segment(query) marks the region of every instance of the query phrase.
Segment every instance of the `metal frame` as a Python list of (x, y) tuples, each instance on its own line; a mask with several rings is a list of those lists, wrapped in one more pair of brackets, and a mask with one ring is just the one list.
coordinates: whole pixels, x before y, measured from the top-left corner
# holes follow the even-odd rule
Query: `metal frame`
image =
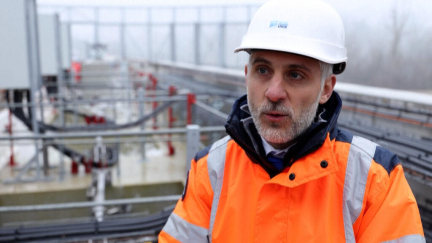
[[(152, 40), (154, 29), (158, 27), (165, 26), (169, 26), (168, 56), (170, 61), (177, 61), (177, 50), (179, 49), (176, 44), (176, 40), (183, 37), (175, 35), (178, 26), (194, 26), (194, 63), (198, 65), (202, 64), (202, 59), (200, 49), (204, 43), (201, 36), (201, 30), (203, 25), (215, 25), (219, 30), (218, 45), (218, 53), (212, 53), (217, 56), (215, 65), (223, 67), (227, 67), (226, 55), (227, 51), (226, 34), (226, 27), (239, 25), (247, 27), (252, 15), (252, 7), (258, 8), (260, 6), (247, 4), (243, 5), (219, 5), (187, 6), (177, 6), (173, 7), (159, 6), (113, 7), (89, 6), (63, 6), (45, 5), (41, 4), (38, 9), (51, 9), (65, 15), (62, 19), (68, 24), (72, 26), (86, 25), (87, 26), (94, 26), (93, 41), (94, 48), (100, 44), (100, 26), (116, 26), (120, 30), (118, 43), (120, 52), (119, 55), (123, 61), (127, 59), (126, 34), (126, 28), (132, 26), (139, 27), (143, 27), (147, 29), (147, 54), (146, 58), (149, 60), (158, 60), (160, 55), (158, 51), (154, 52), (155, 43)], [(244, 8), (245, 13), (245, 17), (244, 21), (229, 21), (227, 17), (227, 9), (231, 6)], [(220, 21), (203, 21), (202, 14), (203, 9), (213, 9), (220, 8), (222, 17)], [(147, 13), (147, 20), (140, 22), (126, 21), (126, 14), (128, 10), (142, 11)], [(194, 10), (198, 18), (194, 21), (186, 22), (179, 22), (177, 18), (178, 14), (182, 9)], [(92, 20), (72, 20), (72, 14), (75, 9), (84, 9), (93, 12)], [(119, 21), (101, 21), (100, 16), (102, 10), (115, 10), (119, 12), (121, 17)], [(154, 11), (167, 9), (172, 11), (172, 20), (168, 22), (164, 21), (162, 22), (153, 16)], [(101, 53), (96, 53), (96, 59), (100, 58)]]
[[(29, 34), (27, 40), (28, 44), (29, 56), (31, 56), (33, 60), (30, 61), (29, 65), (31, 68), (31, 84), (30, 93), (31, 103), (36, 104), (36, 93), (42, 85), (42, 81), (40, 60), (38, 31), (36, 31), (38, 28), (38, 22), (36, 10), (36, 4), (34, 0), (28, 0), (27, 3), (26, 12), (28, 24), (32, 24), (34, 28), (28, 28), (28, 32)], [(35, 178), (37, 180), (44, 180), (40, 172), (39, 155), (38, 143), (35, 139), (35, 145), (36, 153), (34, 163), (36, 164), (37, 170)], [(31, 106), (32, 116), (32, 123), (33, 131), (37, 137), (39, 134), (39, 130), (38, 123), (36, 119), (36, 106)]]

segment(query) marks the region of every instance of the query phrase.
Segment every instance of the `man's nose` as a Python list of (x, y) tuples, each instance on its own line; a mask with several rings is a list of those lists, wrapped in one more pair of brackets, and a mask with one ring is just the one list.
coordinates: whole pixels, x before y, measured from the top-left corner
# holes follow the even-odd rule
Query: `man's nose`
[(270, 85), (267, 90), (265, 94), (268, 99), (273, 102), (277, 102), (286, 98), (287, 96), (286, 92), (284, 88), (284, 82), (283, 77), (278, 76), (274, 76), (270, 81)]

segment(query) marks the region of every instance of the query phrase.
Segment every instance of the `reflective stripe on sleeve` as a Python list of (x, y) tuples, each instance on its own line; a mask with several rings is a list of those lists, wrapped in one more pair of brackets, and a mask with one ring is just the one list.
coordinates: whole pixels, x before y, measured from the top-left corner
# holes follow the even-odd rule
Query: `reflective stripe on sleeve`
[(207, 235), (208, 231), (207, 229), (190, 223), (185, 220), (176, 214), (172, 213), (163, 229), (165, 232), (177, 240), (181, 242), (186, 242), (207, 243)]
[(227, 136), (213, 144), (211, 148), (207, 159), (208, 171), (211, 184), (214, 194), (211, 210), (210, 219), (209, 236), (209, 240), (211, 243), (211, 238), (218, 206), (222, 187), (224, 172), (226, 153), (227, 144), (231, 137)]
[(426, 243), (425, 237), (421, 236), (423, 235), (416, 234), (414, 235), (408, 235), (394, 240), (382, 242), (385, 243)]
[(367, 179), (372, 160), (376, 149), (376, 144), (366, 139), (360, 137), (354, 136), (350, 147), (347, 164), (343, 194), (343, 214), (345, 233), (346, 242), (355, 242), (355, 237), (353, 229), (353, 225), (360, 214), (362, 209), (363, 201)]

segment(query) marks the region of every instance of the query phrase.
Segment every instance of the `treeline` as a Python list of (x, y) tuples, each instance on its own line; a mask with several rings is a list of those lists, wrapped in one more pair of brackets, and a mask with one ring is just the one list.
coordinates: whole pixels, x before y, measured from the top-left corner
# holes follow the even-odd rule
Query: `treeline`
[(349, 60), (346, 72), (340, 77), (340, 81), (382, 87), (409, 90), (415, 90), (432, 92), (432, 25), (418, 23), (413, 20), (413, 17), (403, 13), (403, 10), (398, 12), (394, 8), (386, 23), (378, 22), (374, 26), (357, 23), (353, 26), (346, 26), (347, 31), (346, 36), (346, 42)]

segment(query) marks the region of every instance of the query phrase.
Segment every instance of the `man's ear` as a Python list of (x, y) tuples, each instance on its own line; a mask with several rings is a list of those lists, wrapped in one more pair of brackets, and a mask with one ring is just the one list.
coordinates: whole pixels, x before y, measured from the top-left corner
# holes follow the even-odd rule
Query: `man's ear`
[(245, 75), (245, 82), (247, 85), (247, 79), (248, 69), (248, 65), (246, 64), (244, 69)]
[(334, 87), (336, 83), (336, 76), (333, 74), (332, 74), (324, 81), (324, 85), (323, 88), (319, 102), (319, 104), (325, 104), (331, 96), (334, 89)]

